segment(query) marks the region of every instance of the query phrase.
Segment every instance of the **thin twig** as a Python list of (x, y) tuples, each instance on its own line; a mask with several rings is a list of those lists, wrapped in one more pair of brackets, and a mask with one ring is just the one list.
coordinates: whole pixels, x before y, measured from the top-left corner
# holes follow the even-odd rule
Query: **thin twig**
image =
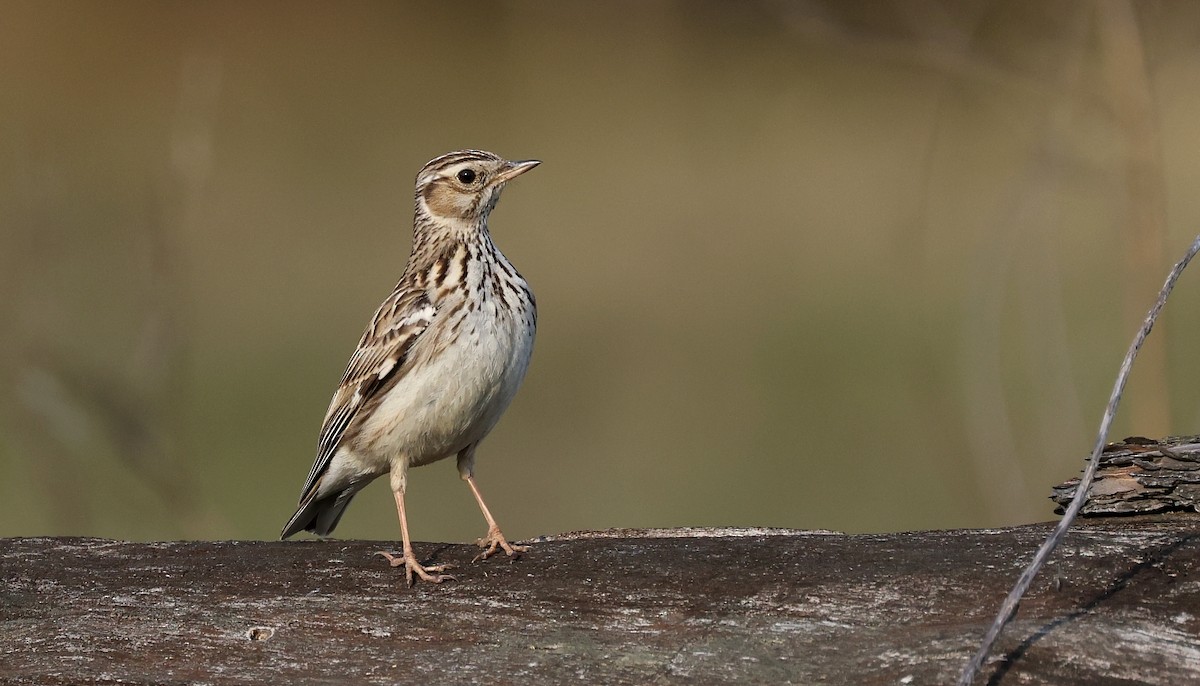
[(1059, 544), (1084, 503), (1099, 464), (1099, 459), (1104, 447), (1134, 360), (1147, 337), (1181, 273), (1200, 249), (1200, 235), (1197, 235), (1186, 254), (1171, 270), (1154, 305), (1150, 310), (1124, 358), (1104, 414), (1090, 460), (1073, 498), (1063, 517), (1051, 535), (1045, 540), (1004, 601), (995, 619), (984, 638), (980, 648), (967, 664), (958, 682), (959, 686), (970, 686), (1002, 630), (1014, 615), (1021, 599), (1049, 556)]

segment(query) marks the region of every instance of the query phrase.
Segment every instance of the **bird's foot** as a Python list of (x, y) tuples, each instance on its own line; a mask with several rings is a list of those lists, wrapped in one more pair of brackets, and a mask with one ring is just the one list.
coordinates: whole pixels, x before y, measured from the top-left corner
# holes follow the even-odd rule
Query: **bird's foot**
[(439, 583), (446, 580), (457, 580), (454, 576), (439, 573), (453, 567), (453, 565), (447, 564), (424, 566), (420, 564), (411, 550), (406, 550), (398, 555), (383, 551), (377, 551), (376, 554), (386, 558), (392, 567), (406, 566), (407, 583), (410, 587), (414, 585), (414, 574), (426, 582)]
[(481, 560), (485, 560), (501, 549), (510, 557), (518, 556), (518, 553), (529, 551), (529, 546), (521, 545), (511, 545), (498, 527), (491, 527), (488, 532), (485, 538), (479, 539), (476, 544), (485, 549), (472, 560), (473, 563)]

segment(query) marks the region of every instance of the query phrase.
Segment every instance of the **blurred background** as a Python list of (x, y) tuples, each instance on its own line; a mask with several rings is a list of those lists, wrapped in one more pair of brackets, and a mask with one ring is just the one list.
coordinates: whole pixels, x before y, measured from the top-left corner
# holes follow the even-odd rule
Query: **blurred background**
[[(943, 0), (419, 3), (59, 2), (3, 0), (0, 27), (0, 493), (0, 536), (72, 534), (127, 538), (274, 538), (295, 507), (327, 403), (366, 321), (399, 276), (410, 244), (413, 176), (430, 157), (468, 146), (545, 163), (510, 186), (490, 225), (498, 243), (535, 288), (540, 311), (537, 351), (522, 393), (480, 452), (477, 479), (510, 537), (619, 526), (755, 525), (864, 531), (990, 526), (1051, 519), (1049, 488), (1082, 468), (1122, 355), (1169, 269), (1200, 226), (1200, 3)], [(1200, 274), (1186, 273), (1138, 364), (1112, 436), (1200, 433)], [(409, 502), (414, 537), (421, 540), (475, 540), (484, 524), (451, 459), (411, 472)], [(392, 496), (382, 481), (360, 494), (337, 536), (398, 539)]]

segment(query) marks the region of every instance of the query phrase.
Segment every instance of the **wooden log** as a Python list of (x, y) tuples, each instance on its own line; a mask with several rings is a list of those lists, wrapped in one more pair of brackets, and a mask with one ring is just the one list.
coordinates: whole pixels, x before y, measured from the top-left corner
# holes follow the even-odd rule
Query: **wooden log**
[[(402, 574), (373, 555), (380, 543), (357, 541), (136, 543), (76, 538), (0, 539), (0, 684), (364, 683), (497, 684), (951, 684), (988, 625), (999, 602), (1051, 526), (1041, 524), (1014, 528), (860, 535), (765, 529), (625, 530), (546, 537), (519, 560), (494, 559), (472, 565), (473, 545), (417, 544), (418, 555), (456, 564), (457, 581), (407, 588)], [(979, 684), (1197, 684), (1200, 671), (1200, 515), (1176, 514), (1087, 521), (1071, 534), (1027, 597)]]

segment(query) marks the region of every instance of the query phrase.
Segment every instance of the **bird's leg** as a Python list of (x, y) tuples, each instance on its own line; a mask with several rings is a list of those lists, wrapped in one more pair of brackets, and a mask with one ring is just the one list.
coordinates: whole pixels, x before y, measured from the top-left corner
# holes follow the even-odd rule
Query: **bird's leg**
[(376, 553), (386, 558), (393, 567), (405, 565), (407, 582), (410, 587), (414, 584), (414, 573), (423, 580), (434, 583), (440, 583), (445, 580), (455, 580), (453, 576), (439, 573), (452, 566), (445, 564), (426, 567), (419, 563), (414, 554), (409, 533), (404, 501), (405, 479), (403, 473), (398, 477), (393, 470), (392, 484), (401, 528), (403, 543), (403, 550), (401, 555), (396, 555), (383, 551)]
[(529, 546), (510, 544), (500, 529), (485, 503), (476, 484), (472, 475), (462, 475), (470, 488), (488, 525), (488, 531), (485, 538), (478, 539), (478, 545), (485, 549), (474, 558), (473, 562), (486, 559), (497, 552), (498, 548), (502, 549), (510, 557), (529, 550)]

